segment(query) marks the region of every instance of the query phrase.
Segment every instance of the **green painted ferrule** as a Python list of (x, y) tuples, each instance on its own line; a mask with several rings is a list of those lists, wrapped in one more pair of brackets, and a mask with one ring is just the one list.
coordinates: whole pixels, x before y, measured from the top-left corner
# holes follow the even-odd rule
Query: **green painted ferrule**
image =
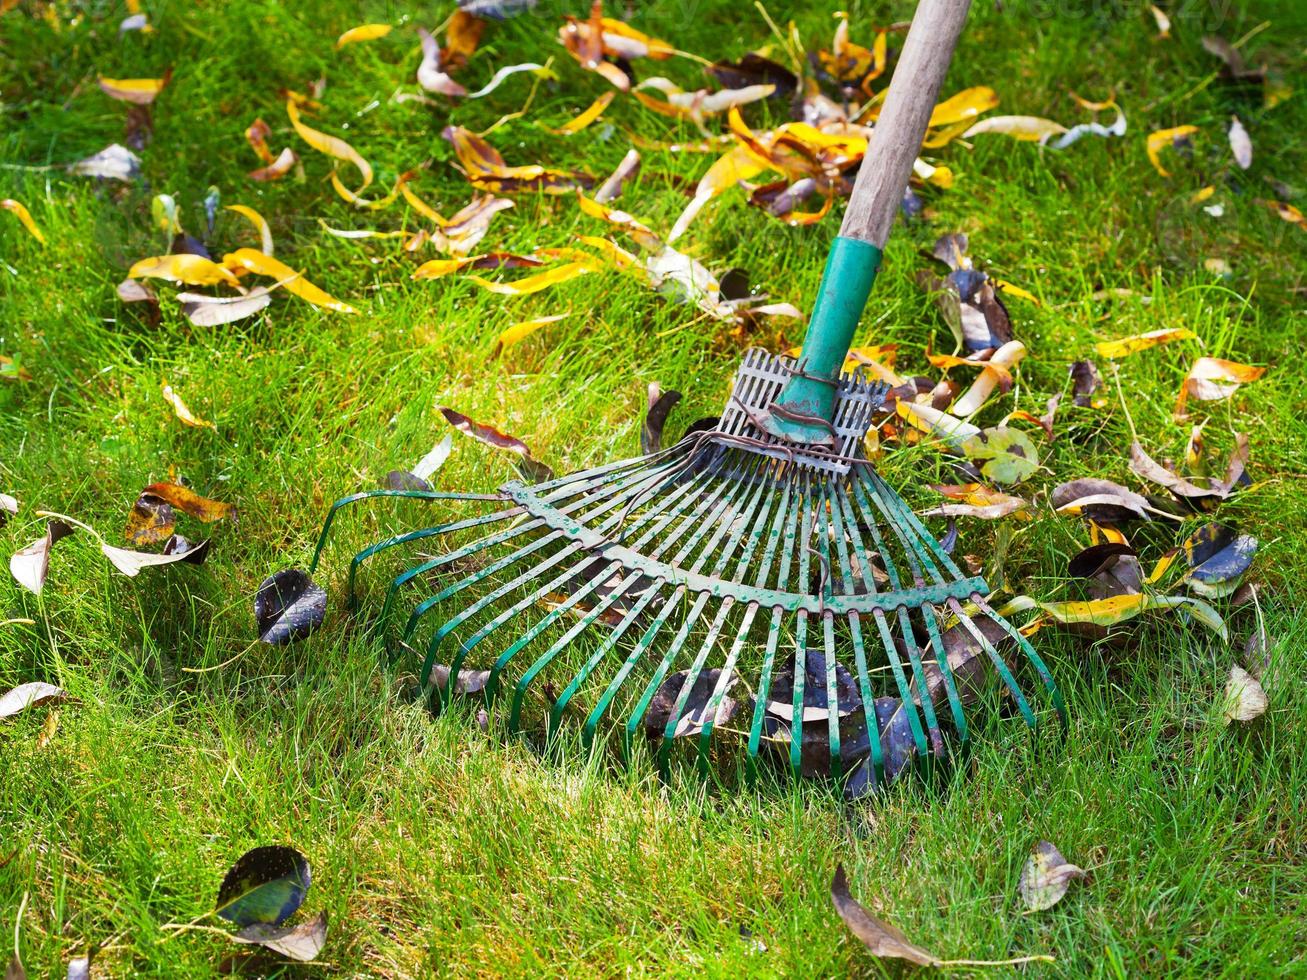
[(832, 433), (826, 426), (794, 420), (793, 416), (814, 416), (829, 422), (833, 417), (836, 385), (881, 261), (882, 250), (874, 245), (860, 240), (839, 236), (834, 239), (827, 259), (816, 302), (798, 361), (799, 372), (789, 379), (772, 406), (782, 408), (785, 416), (770, 411), (763, 421), (770, 434), (803, 444), (830, 442)]

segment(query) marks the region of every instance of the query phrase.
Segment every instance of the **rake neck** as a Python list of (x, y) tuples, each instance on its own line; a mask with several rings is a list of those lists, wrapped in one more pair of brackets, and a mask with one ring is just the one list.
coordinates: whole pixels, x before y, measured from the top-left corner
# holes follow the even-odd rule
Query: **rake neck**
[(966, 16), (970, 0), (920, 0), (882, 109), (865, 152), (838, 237), (833, 241), (796, 370), (761, 421), (771, 434), (798, 444), (832, 445), (834, 441), (831, 425), (838, 379), (877, 272), (885, 244), (905, 190)]

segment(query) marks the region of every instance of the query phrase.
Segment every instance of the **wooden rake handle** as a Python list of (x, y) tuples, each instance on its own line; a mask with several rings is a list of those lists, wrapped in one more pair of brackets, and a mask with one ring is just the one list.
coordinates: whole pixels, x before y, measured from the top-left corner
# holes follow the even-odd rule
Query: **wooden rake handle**
[(970, 0), (920, 0), (891, 81), (882, 111), (877, 119), (841, 225), (840, 235), (883, 248), (903, 197), (968, 12)]

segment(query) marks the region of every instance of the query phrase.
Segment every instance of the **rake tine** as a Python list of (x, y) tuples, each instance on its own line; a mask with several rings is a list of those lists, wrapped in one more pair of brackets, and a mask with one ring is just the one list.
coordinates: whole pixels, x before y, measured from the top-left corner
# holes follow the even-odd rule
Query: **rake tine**
[(984, 599), (977, 595), (971, 598), (982, 612), (1001, 627), (1009, 637), (1015, 641), (1039, 675), (1052, 702), (1064, 733), (1069, 722), (1063, 697), (1049, 670), (1040, 656), (1022, 633), (996, 611), (992, 609)]
[[(928, 692), (907, 609), (901, 605), (897, 610), (897, 620), (921, 698), (920, 707), (932, 744), (939, 738), (937, 721)], [(876, 550), (880, 555), (890, 582), (891, 591), (896, 593), (903, 590), (897, 566), (886, 545), (868, 499), (868, 495), (862, 481), (855, 481), (853, 487), (860, 514), (869, 527)], [(921, 767), (925, 767), (930, 750), (918, 726), (913, 725), (913, 729)], [(898, 651), (891, 632), (887, 630), (883, 636), (888, 654), (894, 662), (898, 663)], [(875, 501), (879, 509), (884, 510), (884, 506), (873, 488), (871, 499)], [(892, 517), (886, 512), (885, 517), (891, 528), (895, 527)], [(912, 703), (911, 694), (904, 696), (904, 704)]]
[[(800, 778), (802, 761), (801, 754), (804, 719), (803, 710), (807, 672), (807, 646), (808, 614), (806, 610), (798, 610), (794, 637), (795, 651), (794, 658), (792, 712), (790, 739), (790, 763), (794, 778)], [(804, 499), (803, 538), (800, 542), (798, 557), (798, 581), (796, 590), (806, 590), (810, 581), (810, 546), (806, 543), (811, 539), (816, 527), (811, 480), (805, 473), (803, 495)]]
[(1003, 682), (1014, 698), (1025, 722), (1032, 730), (1037, 728), (1037, 719), (1005, 661), (994, 646), (966, 613), (956, 600), (950, 600), (950, 607), (958, 621), (981, 647), (993, 663)]
[[(750, 779), (756, 779), (756, 761), (760, 746), (776, 652), (779, 643), (784, 612), (781, 608), (773, 608), (766, 647), (761, 668), (747, 755), (747, 769)], [(784, 542), (780, 554), (776, 585), (779, 590), (788, 583), (802, 509), (801, 494), (794, 489), (794, 480), (786, 480), (785, 487), (786, 498), (781, 514), (787, 515), (785, 527)]]
[[(836, 541), (846, 592), (856, 593), (856, 578), (852, 571), (847, 538), (851, 540), (867, 588), (874, 594), (876, 590), (869, 563), (855, 520), (851, 519), (851, 505), (842, 486), (837, 485), (832, 502), (836, 519)], [(864, 706), (864, 718), (868, 727), (871, 757), (878, 785), (884, 785), (883, 757), (874, 707), (874, 698), (869, 676), (866, 650), (862, 632), (860, 614), (853, 610), (848, 617), (857, 673)], [(878, 623), (884, 623), (883, 613), (877, 616)]]
[[(702, 644), (700, 652), (690, 668), (668, 718), (658, 755), (661, 774), (666, 778), (674, 733), (679, 726), (692, 690), (735, 603), (734, 598), (728, 597), (723, 601), (708, 635)], [(733, 581), (739, 581), (746, 573), (764, 533), (771, 507), (772, 480), (764, 475), (750, 505), (749, 518), (738, 520), (741, 530), (746, 523), (752, 523), (752, 530), (737, 562)], [(723, 684), (727, 676), (725, 670), (719, 678), (719, 686)], [(724, 553), (719, 564), (719, 571), (728, 556)], [(701, 763), (707, 764), (701, 755)]]
[[(500, 654), (493, 667), (487, 687), (488, 696), (493, 697), (497, 692), (502, 671), (516, 654), (532, 640), (607, 581), (624, 566), (621, 561), (611, 561), (601, 573), (594, 576), (583, 586), (575, 590), (561, 603)], [(637, 547), (647, 543), (678, 517), (682, 517), (700, 490), (699, 482), (682, 485), (663, 497), (655, 509), (644, 513), (630, 528), (635, 529), (647, 522), (653, 525), (634, 543)], [(517, 731), (522, 697), (527, 686), (562, 647), (556, 644), (530, 667), (517, 686), (510, 718), (510, 730)], [(582, 619), (579, 630), (569, 630), (567, 636), (573, 638), (615, 602), (641, 575), (638, 571), (626, 578), (610, 596), (603, 600)], [(583, 571), (588, 564), (583, 562), (576, 568)], [(669, 513), (661, 512), (675, 504)], [(575, 575), (571, 569), (567, 575)]]
[[(587, 745), (592, 738), (595, 728), (626, 678), (652, 643), (670, 616), (675, 605), (688, 589), (680, 583), (674, 589), (628, 658), (611, 681), (586, 721)], [(742, 493), (747, 484), (742, 481), (727, 485), (729, 491), (673, 560), (672, 564), (679, 566), (698, 546), (712, 530), (712, 537), (704, 552), (713, 548), (730, 525), (721, 521), (722, 510), (729, 508), (734, 513), (733, 500)], [(702, 554), (694, 563), (693, 570), (697, 571), (705, 559)]]
[[(432, 608), (466, 588), (479, 582), (561, 538), (560, 532), (554, 531), (526, 545), (482, 570), (466, 577), (419, 604), (410, 616), (401, 641), (407, 643), (423, 615)], [(595, 504), (581, 519), (591, 518), (615, 509), (629, 499), (642, 491), (645, 486), (657, 483), (665, 474), (657, 470), (636, 483), (629, 482), (615, 485), (612, 491), (595, 498), (582, 498), (559, 511), (568, 514), (589, 504)], [(515, 536), (516, 532), (511, 530), (473, 543), (453, 553), (433, 559), (414, 569), (413, 573), (424, 572)], [(428, 650), (428, 661), (434, 656), (434, 651)], [(570, 550), (574, 551), (580, 548), (579, 543)]]
[[(834, 629), (834, 614), (828, 610), (821, 615), (826, 667), (826, 679), (828, 736), (831, 775), (838, 780), (842, 775), (840, 720)], [(830, 540), (834, 533), (834, 518), (833, 507), (828, 487), (821, 485), (818, 506), (820, 526), (818, 546), (824, 572), (822, 589), (824, 600), (834, 593), (835, 569), (831, 562), (830, 549)]]
[(473, 494), (410, 490), (376, 489), (357, 493), (339, 499), (332, 504), (324, 521), (308, 571), (311, 576), (316, 570), (331, 528), (338, 511), (355, 503), (385, 497), (397, 497), (428, 500), (503, 501), (508, 499), (504, 494)]

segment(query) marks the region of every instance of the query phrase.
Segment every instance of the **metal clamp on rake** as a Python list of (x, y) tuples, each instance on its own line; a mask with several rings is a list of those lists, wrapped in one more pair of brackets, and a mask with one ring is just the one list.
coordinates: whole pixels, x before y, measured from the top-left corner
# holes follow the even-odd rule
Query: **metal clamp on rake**
[[(997, 643), (1018, 649), (1065, 722), (1063, 702), (1044, 664), (1020, 632), (987, 604), (984, 579), (966, 576), (863, 456), (863, 441), (886, 389), (841, 371), (966, 11), (967, 0), (922, 0), (828, 261), (799, 362), (754, 349), (745, 356), (717, 429), (688, 437), (667, 450), (579, 472), (535, 486), (510, 481), (494, 495), (374, 490), (337, 501), (327, 518), (313, 561), (315, 568), (338, 509), (361, 499), (395, 496), (432, 502), (444, 517), (451, 502), (481, 510), (375, 543), (354, 556), (348, 576), (352, 601), (361, 564), (403, 545), (422, 549), (422, 559), (392, 579), (378, 623), (392, 652), (421, 656), (420, 682), (441, 699), (483, 685), (486, 698), (509, 697), (509, 728), (556, 731), (565, 716), (577, 716), (588, 747), (606, 720), (617, 720), (628, 753), (643, 728), (665, 774), (677, 739), (693, 738), (701, 768), (708, 772), (713, 731), (728, 727), (745, 744), (750, 770), (765, 749), (806, 775), (816, 766), (838, 776), (860, 768), (862, 785), (882, 785), (911, 755), (922, 761), (943, 754), (942, 722), (962, 747), (969, 739), (960, 686), (948, 654), (959, 645), (984, 653), (1025, 722), (1034, 729), (1037, 716)], [(427, 590), (402, 622), (393, 621), (409, 586)]]

